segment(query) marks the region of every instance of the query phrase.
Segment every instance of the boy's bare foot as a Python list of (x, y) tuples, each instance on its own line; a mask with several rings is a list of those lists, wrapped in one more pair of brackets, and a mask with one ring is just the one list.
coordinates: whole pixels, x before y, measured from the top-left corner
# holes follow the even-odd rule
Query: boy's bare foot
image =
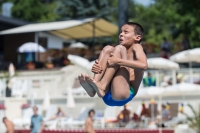
[(94, 97), (96, 93), (96, 92), (93, 88), (86, 80), (84, 75), (82, 74), (78, 76), (79, 82), (81, 85), (83, 87), (90, 97)]
[(88, 81), (89, 84), (94, 88), (97, 93), (99, 97), (104, 97), (105, 93), (105, 90), (104, 92), (103, 87), (100, 82), (95, 81), (95, 80), (88, 75), (85, 75), (86, 81)]

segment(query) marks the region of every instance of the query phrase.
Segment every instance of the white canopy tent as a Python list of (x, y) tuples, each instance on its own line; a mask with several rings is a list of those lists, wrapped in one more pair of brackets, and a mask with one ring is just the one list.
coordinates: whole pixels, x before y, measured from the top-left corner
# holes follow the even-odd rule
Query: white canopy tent
[(101, 18), (97, 19), (98, 18), (87, 18), (89, 19), (71, 20), (54, 22), (38, 23), (34, 24), (30, 24), (23, 26), (7, 30), (3, 31), (0, 32), (0, 35), (12, 34), (25, 33), (36, 32), (34, 33), (45, 31), (49, 32), (55, 35), (68, 40), (73, 39), (89, 38), (98, 37), (111, 36), (117, 33), (118, 29), (119, 28), (115, 25)]

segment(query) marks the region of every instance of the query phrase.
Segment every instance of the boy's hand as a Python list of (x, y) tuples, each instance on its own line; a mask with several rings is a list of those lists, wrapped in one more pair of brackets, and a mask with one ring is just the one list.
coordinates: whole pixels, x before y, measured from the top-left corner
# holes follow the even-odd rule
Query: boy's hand
[(92, 67), (92, 72), (96, 74), (101, 74), (101, 73), (103, 70), (101, 66), (99, 65), (99, 61), (97, 59)]
[(115, 66), (119, 64), (117, 64), (118, 62), (118, 58), (112, 53), (111, 52), (111, 57), (109, 57), (107, 61), (109, 66)]

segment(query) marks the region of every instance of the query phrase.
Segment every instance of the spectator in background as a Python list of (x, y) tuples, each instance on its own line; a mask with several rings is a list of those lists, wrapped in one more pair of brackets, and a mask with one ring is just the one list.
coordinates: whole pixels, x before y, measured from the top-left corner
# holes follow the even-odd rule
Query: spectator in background
[(120, 125), (121, 126), (123, 126), (123, 124), (127, 124), (129, 122), (130, 118), (130, 112), (127, 108), (127, 105), (124, 105), (124, 109), (120, 112), (117, 118)]
[(170, 112), (167, 108), (166, 105), (162, 104), (162, 120), (165, 121), (170, 120), (171, 116), (170, 117)]
[(64, 117), (66, 116), (64, 112), (62, 111), (60, 107), (59, 106), (56, 114), (56, 115), (50, 118), (49, 120), (53, 120), (57, 118)]
[(70, 64), (70, 62), (68, 58), (68, 52), (66, 51), (61, 51), (62, 53), (60, 59), (60, 65), (61, 67), (66, 66)]
[(161, 50), (161, 54), (160, 57), (167, 59), (169, 59), (169, 58), (165, 50)]
[(3, 122), (5, 125), (7, 130), (6, 133), (14, 133), (14, 124), (5, 117), (3, 118)]
[(44, 127), (43, 117), (40, 115), (38, 115), (38, 109), (35, 105), (33, 108), (34, 115), (31, 117), (31, 123), (30, 130), (31, 128), (31, 133), (42, 133), (42, 131)]
[(142, 103), (142, 110), (140, 114), (140, 120), (142, 116), (148, 117), (152, 117), (151, 116), (149, 108), (146, 107), (145, 103)]
[(161, 50), (165, 51), (168, 56), (169, 56), (170, 52), (171, 52), (172, 44), (169, 42), (168, 42), (166, 38), (163, 38), (163, 43), (161, 45)]
[(95, 114), (95, 112), (93, 109), (89, 111), (88, 114), (88, 118), (86, 120), (85, 125), (85, 129), (86, 133), (96, 133), (93, 127), (93, 118)]
[(176, 73), (176, 81), (177, 83), (181, 83), (183, 79), (184, 75), (182, 74)]
[(156, 86), (156, 78), (153, 76), (150, 75), (152, 74), (148, 72), (147, 78), (146, 76), (143, 80), (143, 83), (145, 87), (154, 86)]
[(185, 36), (184, 35), (181, 43), (183, 47), (183, 50), (187, 50), (190, 49), (190, 44), (189, 39)]

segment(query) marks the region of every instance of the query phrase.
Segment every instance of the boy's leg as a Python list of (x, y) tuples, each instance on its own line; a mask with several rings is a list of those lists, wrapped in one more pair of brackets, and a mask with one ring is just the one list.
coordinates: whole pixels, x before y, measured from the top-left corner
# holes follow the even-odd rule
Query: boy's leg
[[(107, 68), (105, 73), (103, 77), (99, 82), (94, 79), (90, 78), (90, 82), (89, 82), (94, 88), (97, 92), (97, 94), (101, 97), (103, 97), (108, 90), (108, 87), (106, 87), (110, 84), (111, 80), (113, 80), (111, 84), (112, 84), (112, 94), (113, 98), (117, 100), (118, 99), (125, 99), (130, 95), (129, 78), (130, 77), (129, 74), (128, 69), (125, 67), (113, 66)], [(127, 51), (125, 47), (120, 45), (119, 45), (114, 49), (113, 53), (114, 53), (116, 57), (124, 59), (127, 59)]]
[(90, 84), (88, 84), (88, 82), (86, 80), (85, 75), (82, 74), (78, 76), (79, 82), (82, 87), (83, 87), (90, 97), (94, 97), (96, 93), (96, 91), (92, 88)]
[(108, 46), (104, 47), (98, 59), (100, 67), (101, 66), (103, 70), (101, 73), (102, 74), (94, 74), (93, 80), (94, 78), (95, 80), (96, 81), (100, 81), (102, 78), (107, 68), (107, 62), (108, 56), (109, 58), (112, 52), (113, 52), (114, 48), (113, 46)]
[[(99, 74), (94, 74), (94, 78), (96, 81), (100, 81), (100, 80), (104, 74), (107, 67), (107, 60), (109, 56), (110, 58), (110, 54), (113, 52), (114, 48), (115, 47), (109, 46), (105, 46), (101, 52), (99, 57), (98, 60), (100, 66), (102, 67), (103, 71)], [(88, 95), (92, 97), (95, 96), (96, 92), (93, 88), (88, 82), (88, 81), (85, 79), (90, 78), (86, 75), (81, 74), (78, 78), (81, 85), (86, 91), (88, 94)]]

